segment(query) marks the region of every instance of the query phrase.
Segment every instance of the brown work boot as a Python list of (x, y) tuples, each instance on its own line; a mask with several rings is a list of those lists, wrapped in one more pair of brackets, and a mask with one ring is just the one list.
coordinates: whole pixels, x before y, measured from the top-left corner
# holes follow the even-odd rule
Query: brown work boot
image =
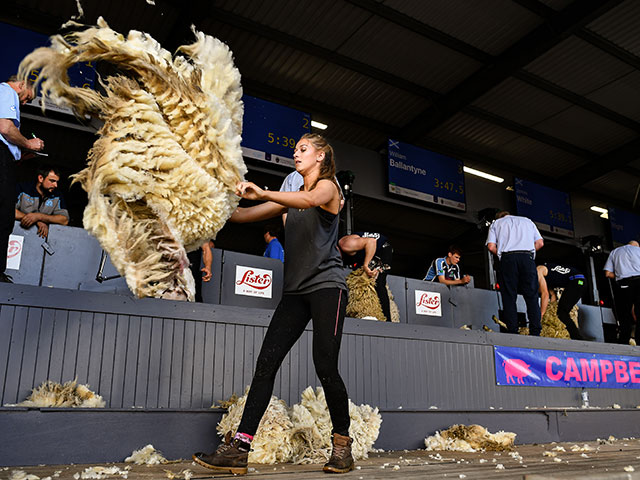
[(354, 469), (354, 461), (351, 452), (351, 445), (353, 441), (350, 437), (334, 433), (332, 438), (333, 448), (331, 456), (329, 460), (323, 467), (323, 471), (327, 473), (346, 473)]
[(215, 453), (209, 454), (198, 452), (192, 455), (192, 459), (200, 465), (210, 469), (217, 470), (228, 471), (235, 475), (243, 475), (247, 473), (248, 457), (250, 446), (238, 439), (233, 439), (229, 431), (225, 436), (224, 442), (220, 444)]

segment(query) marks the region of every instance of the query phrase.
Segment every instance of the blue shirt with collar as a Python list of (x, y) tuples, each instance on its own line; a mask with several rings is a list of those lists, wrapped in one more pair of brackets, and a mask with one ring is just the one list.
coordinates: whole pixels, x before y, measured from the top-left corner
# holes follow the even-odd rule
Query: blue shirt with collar
[(446, 257), (436, 259), (432, 262), (428, 271), (423, 281), (431, 281), (435, 282), (438, 281), (438, 276), (443, 275), (446, 279), (451, 280), (455, 280), (460, 279), (460, 269), (459, 265), (447, 264)]
[(265, 257), (274, 258), (284, 262), (284, 250), (281, 244), (277, 238), (273, 238), (267, 245), (263, 256)]
[(498, 256), (500, 259), (504, 252), (525, 251), (535, 253), (535, 242), (542, 238), (535, 224), (529, 219), (525, 217), (508, 215), (494, 221), (490, 226), (486, 243), (496, 243)]
[(613, 272), (617, 281), (630, 277), (640, 276), (640, 248), (633, 245), (625, 245), (612, 250), (602, 270)]
[[(20, 102), (17, 92), (7, 83), (0, 83), (0, 118), (8, 119), (11, 120), (18, 129), (20, 128)], [(20, 147), (12, 143), (0, 134), (0, 140), (6, 145), (16, 161), (21, 158), (21, 152)]]

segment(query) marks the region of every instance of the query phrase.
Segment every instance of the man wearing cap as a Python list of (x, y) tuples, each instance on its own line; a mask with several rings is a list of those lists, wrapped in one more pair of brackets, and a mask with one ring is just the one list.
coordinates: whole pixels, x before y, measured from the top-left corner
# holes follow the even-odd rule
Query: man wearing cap
[(550, 299), (555, 302), (556, 297), (554, 289), (559, 288), (564, 289), (557, 307), (557, 316), (565, 325), (569, 334), (571, 339), (580, 340), (587, 340), (581, 334), (577, 326), (570, 316), (570, 312), (577, 303), (582, 297), (585, 285), (585, 279), (584, 275), (574, 268), (553, 263), (545, 263), (537, 267), (537, 271), (541, 301), (540, 308), (542, 318), (545, 313)]
[(517, 294), (521, 293), (525, 300), (529, 325), (529, 334), (533, 336), (539, 336), (541, 331), (541, 317), (538, 296), (539, 285), (535, 262), (535, 252), (544, 246), (544, 242), (535, 224), (529, 218), (511, 215), (506, 210), (496, 214), (496, 219), (490, 226), (486, 244), (488, 249), (500, 259), (499, 283), (503, 306), (504, 318), (509, 333), (518, 333), (517, 305)]
[(22, 158), (22, 149), (34, 151), (41, 151), (44, 147), (44, 141), (38, 138), (27, 138), (20, 133), (20, 106), (25, 104), (34, 98), (34, 91), (32, 85), (18, 80), (14, 75), (6, 83), (0, 83), (0, 282), (12, 282), (11, 278), (5, 273), (9, 238), (13, 229), (15, 218), (15, 198), (16, 184), (14, 168), (14, 163)]
[[(632, 311), (635, 306), (636, 317), (640, 311), (640, 246), (637, 241), (631, 241), (626, 245), (616, 248), (610, 254), (603, 268), (606, 278), (615, 279), (620, 292), (615, 296), (619, 325), (618, 344), (628, 344), (631, 337), (631, 333), (634, 320)], [(636, 324), (635, 337), (637, 345), (640, 338), (640, 329)]]

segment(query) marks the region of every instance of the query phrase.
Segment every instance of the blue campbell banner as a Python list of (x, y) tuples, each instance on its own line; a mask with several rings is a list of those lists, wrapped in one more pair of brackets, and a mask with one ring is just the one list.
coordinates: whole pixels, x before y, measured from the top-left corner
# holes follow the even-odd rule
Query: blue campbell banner
[(496, 379), (497, 385), (552, 387), (627, 388), (640, 388), (640, 357), (565, 351), (494, 346), (494, 352)]

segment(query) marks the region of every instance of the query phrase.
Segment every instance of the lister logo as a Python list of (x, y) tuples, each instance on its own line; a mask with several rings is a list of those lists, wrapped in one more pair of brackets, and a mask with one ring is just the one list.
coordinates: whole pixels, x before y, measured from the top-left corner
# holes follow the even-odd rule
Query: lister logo
[(235, 290), (235, 294), (260, 297), (265, 298), (272, 298), (272, 281), (273, 275), (272, 271), (258, 268), (236, 265)]
[(23, 252), (24, 237), (19, 235), (10, 235), (7, 253), (7, 263), (6, 268), (15, 270), (19, 270), (20, 268), (22, 252)]
[(439, 293), (416, 290), (415, 293), (416, 315), (442, 316), (441, 305), (441, 297)]

